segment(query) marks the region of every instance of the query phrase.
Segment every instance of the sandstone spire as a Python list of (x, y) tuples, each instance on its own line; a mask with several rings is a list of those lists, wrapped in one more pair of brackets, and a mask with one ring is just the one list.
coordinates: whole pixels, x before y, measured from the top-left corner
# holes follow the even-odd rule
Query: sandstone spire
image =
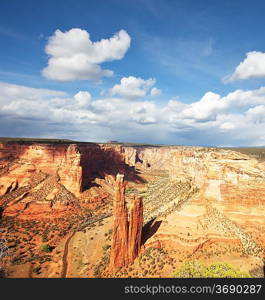
[(135, 196), (132, 205), (130, 212), (129, 231), (128, 255), (129, 264), (130, 262), (131, 264), (138, 255), (140, 251), (141, 245), (142, 236), (143, 218), (143, 205), (142, 198)]
[(138, 255), (140, 251), (141, 245), (142, 229), (143, 223), (143, 203), (141, 197), (134, 197), (130, 211), (130, 220), (128, 223), (128, 215), (127, 208), (125, 200), (125, 190), (124, 175), (117, 174), (116, 178), (115, 187), (114, 210), (113, 214), (114, 216), (113, 234), (112, 239), (112, 244), (110, 258), (110, 269), (116, 269), (125, 266), (133, 262)]
[(128, 217), (126, 205), (125, 200), (125, 190), (124, 175), (118, 173), (116, 177), (115, 189), (114, 208), (113, 207), (114, 220), (112, 241), (112, 245), (110, 259), (110, 268), (116, 268), (121, 267), (127, 265), (128, 261)]

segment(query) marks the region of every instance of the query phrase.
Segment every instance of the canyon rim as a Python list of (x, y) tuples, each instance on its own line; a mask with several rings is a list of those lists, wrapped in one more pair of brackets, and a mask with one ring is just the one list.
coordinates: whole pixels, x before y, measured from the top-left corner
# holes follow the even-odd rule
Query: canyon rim
[(25, 141), (1, 141), (0, 146), (0, 175), (1, 237), (4, 237), (9, 254), (1, 259), (2, 267), (7, 277), (41, 278), (100, 277), (176, 277), (185, 263), (220, 264), (225, 268), (231, 268), (235, 277), (264, 277), (265, 185), (265, 162), (253, 155), (229, 149), (201, 147), (135, 145), (118, 143), (82, 143), (67, 141), (47, 142)]

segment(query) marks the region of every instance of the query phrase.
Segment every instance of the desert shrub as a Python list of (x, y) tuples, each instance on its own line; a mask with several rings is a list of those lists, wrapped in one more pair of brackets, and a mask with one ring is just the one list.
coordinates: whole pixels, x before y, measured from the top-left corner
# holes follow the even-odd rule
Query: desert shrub
[(16, 265), (23, 264), (24, 261), (23, 260), (21, 257), (16, 257), (12, 259), (11, 263), (12, 265)]
[(41, 246), (41, 250), (44, 252), (51, 252), (52, 250), (52, 246), (51, 248), (48, 244), (44, 244)]
[(48, 240), (48, 232), (46, 231), (44, 231), (42, 235), (42, 242), (47, 242)]
[(42, 256), (39, 260), (41, 264), (52, 260), (52, 258), (50, 256), (46, 255), (47, 256)]
[(105, 253), (111, 246), (107, 244), (102, 246), (102, 249)]
[(132, 187), (129, 187), (127, 188), (125, 193), (128, 194), (136, 193), (139, 191), (137, 189)]
[(0, 268), (0, 278), (6, 278), (7, 276), (7, 272), (5, 268), (1, 267)]
[(218, 262), (206, 265), (198, 261), (185, 261), (175, 273), (173, 273), (173, 277), (178, 278), (249, 278), (251, 277), (249, 273), (240, 271), (230, 264), (224, 262)]
[(39, 274), (40, 274), (41, 268), (39, 265), (38, 267), (34, 267), (32, 270), (34, 273)]

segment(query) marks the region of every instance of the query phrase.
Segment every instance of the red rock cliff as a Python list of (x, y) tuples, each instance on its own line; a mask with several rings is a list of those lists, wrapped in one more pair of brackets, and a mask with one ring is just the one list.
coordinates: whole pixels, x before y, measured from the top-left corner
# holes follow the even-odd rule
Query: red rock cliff
[[(218, 187), (219, 198), (224, 200), (226, 206), (244, 198), (243, 205), (254, 206), (264, 206), (263, 188), (265, 180), (265, 172), (255, 159), (241, 153), (220, 149), (195, 147), (126, 147), (122, 145), (112, 144), (81, 143), (71, 144), (48, 144), (7, 142), (0, 144), (0, 196), (19, 187), (27, 185), (32, 175), (39, 172), (58, 176), (59, 183), (72, 193), (79, 198), (82, 193), (91, 187), (93, 180), (102, 180), (108, 189), (108, 194), (113, 188), (113, 184), (108, 184), (106, 178), (121, 173), (125, 174), (125, 178), (135, 182), (139, 179), (135, 168), (146, 169), (164, 170), (169, 171), (170, 181), (189, 176), (199, 188), (206, 184)], [(240, 194), (242, 189), (237, 190), (235, 186), (248, 187), (244, 191), (244, 195)], [(229, 198), (230, 191), (234, 192), (233, 197)]]
[(116, 181), (115, 191), (114, 208), (114, 220), (113, 231), (111, 252), (110, 259), (110, 268), (113, 269), (127, 265), (128, 261), (128, 220), (127, 209), (125, 199), (125, 189), (124, 176), (120, 174), (117, 174)]
[(141, 247), (142, 236), (143, 220), (143, 203), (142, 198), (138, 197), (134, 197), (132, 205), (130, 212), (129, 231), (128, 257), (129, 263), (133, 263), (134, 260), (138, 255), (140, 251)]
[(121, 267), (131, 264), (138, 255), (140, 251), (142, 238), (143, 216), (143, 203), (141, 197), (134, 197), (130, 211), (130, 218), (128, 223), (128, 216), (126, 203), (125, 198), (125, 190), (124, 175), (118, 174), (116, 178), (116, 184), (114, 204), (114, 220), (112, 242), (111, 252), (110, 259), (110, 269), (114, 270)]
[(47, 174), (53, 175), (57, 174), (59, 177), (60, 183), (64, 185), (68, 190), (74, 194), (78, 194), (80, 191), (82, 169), (80, 165), (80, 153), (76, 144), (69, 144), (54, 145), (50, 144), (30, 144), (8, 143), (0, 144), (0, 159), (3, 163), (9, 161), (10, 165), (3, 176), (2, 181), (9, 180), (17, 180), (19, 185), (24, 185), (24, 182), (29, 179), (29, 172), (33, 173), (37, 171), (41, 171)]

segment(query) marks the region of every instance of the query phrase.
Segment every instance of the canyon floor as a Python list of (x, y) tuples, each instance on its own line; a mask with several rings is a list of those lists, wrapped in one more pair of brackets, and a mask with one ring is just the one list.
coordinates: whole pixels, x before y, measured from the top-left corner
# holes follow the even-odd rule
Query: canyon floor
[[(54, 159), (59, 150), (50, 150), (51, 146), (30, 144), (19, 146), (12, 144), (12, 149), (3, 142), (0, 160), (0, 206), (2, 207), (0, 225), (1, 240), (7, 247), (7, 255), (2, 257), (1, 263), (7, 277), (42, 278), (65, 278), (76, 277), (80, 278), (103, 277), (172, 277), (185, 261), (199, 261), (206, 264), (220, 262), (229, 263), (239, 270), (247, 273), (252, 277), (264, 277), (265, 229), (265, 163), (250, 155), (229, 150), (185, 147), (141, 147), (113, 145), (94, 150), (89, 148), (90, 153), (97, 151), (97, 155), (90, 156), (83, 150), (69, 149), (70, 145), (64, 145), (65, 151)], [(130, 207), (133, 195), (142, 197), (144, 222), (140, 253), (133, 263), (115, 270), (109, 268), (109, 260), (112, 243), (114, 179), (117, 172), (125, 173), (127, 206)], [(113, 156), (108, 154), (110, 150), (122, 157), (118, 164), (112, 162)], [(83, 183), (83, 189), (79, 192), (74, 185), (76, 181)], [(94, 176), (88, 176), (83, 172), (88, 172)], [(95, 167), (97, 158), (99, 167)]]

